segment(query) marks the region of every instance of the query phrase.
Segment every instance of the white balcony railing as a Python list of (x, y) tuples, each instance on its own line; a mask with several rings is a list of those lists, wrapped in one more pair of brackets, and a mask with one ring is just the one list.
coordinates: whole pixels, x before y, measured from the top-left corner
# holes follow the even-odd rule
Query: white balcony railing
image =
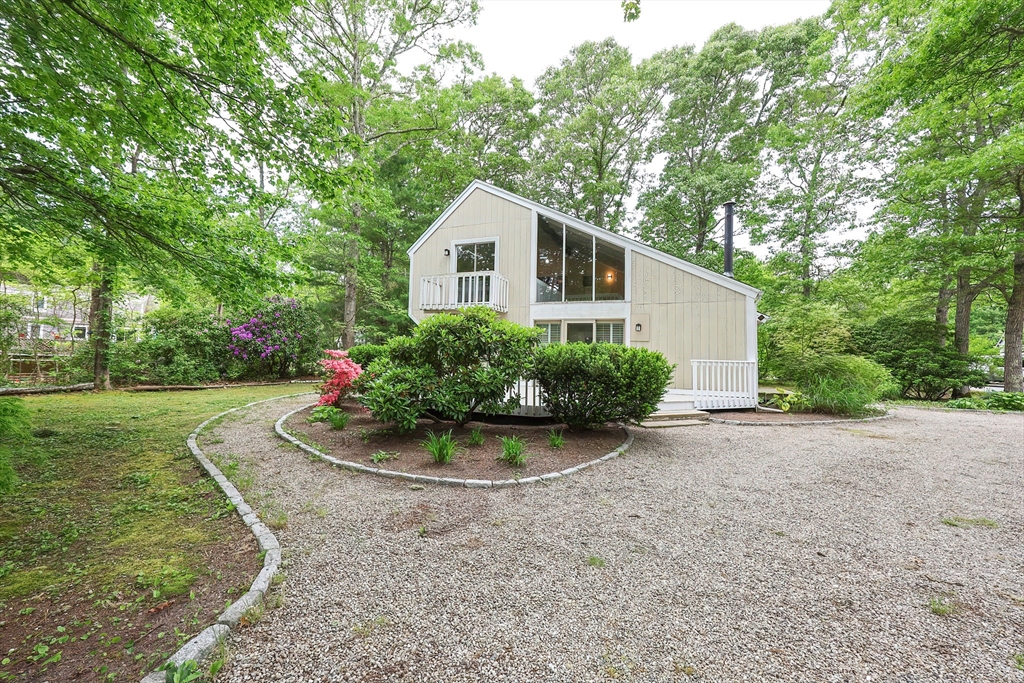
[(496, 272), (484, 272), (462, 273), (443, 275), (427, 276), (421, 277), (420, 296), (420, 310), (451, 310), (471, 306), (483, 305), (500, 312), (507, 312), (508, 308), (509, 280)]
[(698, 410), (713, 409), (750, 408), (757, 406), (758, 386), (757, 361), (705, 360), (691, 360), (692, 368), (694, 408)]

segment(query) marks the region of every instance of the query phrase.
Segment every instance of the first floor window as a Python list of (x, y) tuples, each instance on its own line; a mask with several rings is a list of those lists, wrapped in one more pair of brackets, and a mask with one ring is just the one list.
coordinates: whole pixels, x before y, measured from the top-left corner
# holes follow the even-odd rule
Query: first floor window
[(540, 338), (540, 345), (545, 346), (552, 344), (556, 344), (561, 342), (561, 322), (539, 322), (534, 325), (544, 331)]
[[(625, 344), (624, 333), (625, 325), (623, 320), (613, 321), (563, 322), (566, 329), (566, 342), (604, 343)], [(553, 325), (557, 327), (556, 335), (560, 332), (560, 325), (556, 323), (538, 323), (538, 326)], [(551, 342), (557, 341), (557, 335)]]
[(597, 342), (620, 344), (624, 344), (624, 322), (595, 322), (596, 334), (595, 338)]

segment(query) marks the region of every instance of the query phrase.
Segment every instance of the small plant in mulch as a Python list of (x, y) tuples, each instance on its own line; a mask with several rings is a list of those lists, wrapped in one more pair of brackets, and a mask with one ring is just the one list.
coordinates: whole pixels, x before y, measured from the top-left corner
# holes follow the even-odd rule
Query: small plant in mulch
[(562, 430), (550, 429), (547, 435), (549, 446), (553, 448), (560, 449), (565, 445), (565, 439)]
[(399, 456), (399, 452), (395, 451), (390, 451), (378, 450), (371, 455), (371, 461), (375, 464), (379, 464), (390, 460), (395, 459)]
[(467, 442), (471, 446), (480, 446), (484, 444), (485, 440), (482, 427), (478, 425), (472, 430)]
[(497, 437), (502, 444), (502, 452), (497, 459), (513, 467), (520, 467), (526, 464), (528, 456), (526, 452), (527, 443), (521, 436), (515, 435), (513, 436), (499, 436)]
[(438, 435), (430, 431), (427, 432), (426, 439), (420, 443), (428, 451), (435, 463), (442, 464), (446, 464), (450, 463), (457, 451), (459, 446), (457, 441), (452, 434), (452, 430)]
[(602, 568), (606, 566), (606, 561), (598, 556), (589, 556), (587, 562), (587, 564), (592, 567), (598, 568)]
[(792, 392), (779, 391), (768, 401), (769, 405), (776, 407), (784, 412), (808, 410), (811, 406), (811, 403), (803, 393), (799, 391), (790, 391)]

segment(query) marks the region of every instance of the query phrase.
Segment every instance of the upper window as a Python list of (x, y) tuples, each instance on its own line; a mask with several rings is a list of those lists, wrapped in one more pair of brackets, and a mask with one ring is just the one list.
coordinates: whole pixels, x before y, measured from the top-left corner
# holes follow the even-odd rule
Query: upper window
[(495, 241), (474, 243), (456, 244), (456, 272), (482, 272), (495, 270)]
[(542, 216), (538, 216), (537, 251), (537, 302), (584, 301), (620, 301), (625, 299), (625, 250), (582, 231), (561, 224)]

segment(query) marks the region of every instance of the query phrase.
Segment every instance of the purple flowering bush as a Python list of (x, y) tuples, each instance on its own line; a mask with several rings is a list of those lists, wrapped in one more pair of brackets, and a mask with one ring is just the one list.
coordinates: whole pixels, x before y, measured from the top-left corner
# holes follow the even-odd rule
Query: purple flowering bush
[(311, 372), (321, 356), (323, 325), (316, 313), (296, 299), (275, 296), (265, 300), (261, 306), (240, 317), (231, 318), (226, 321), (230, 332), (229, 351), (235, 363), (245, 367), (244, 375), (253, 376), (285, 378)]

